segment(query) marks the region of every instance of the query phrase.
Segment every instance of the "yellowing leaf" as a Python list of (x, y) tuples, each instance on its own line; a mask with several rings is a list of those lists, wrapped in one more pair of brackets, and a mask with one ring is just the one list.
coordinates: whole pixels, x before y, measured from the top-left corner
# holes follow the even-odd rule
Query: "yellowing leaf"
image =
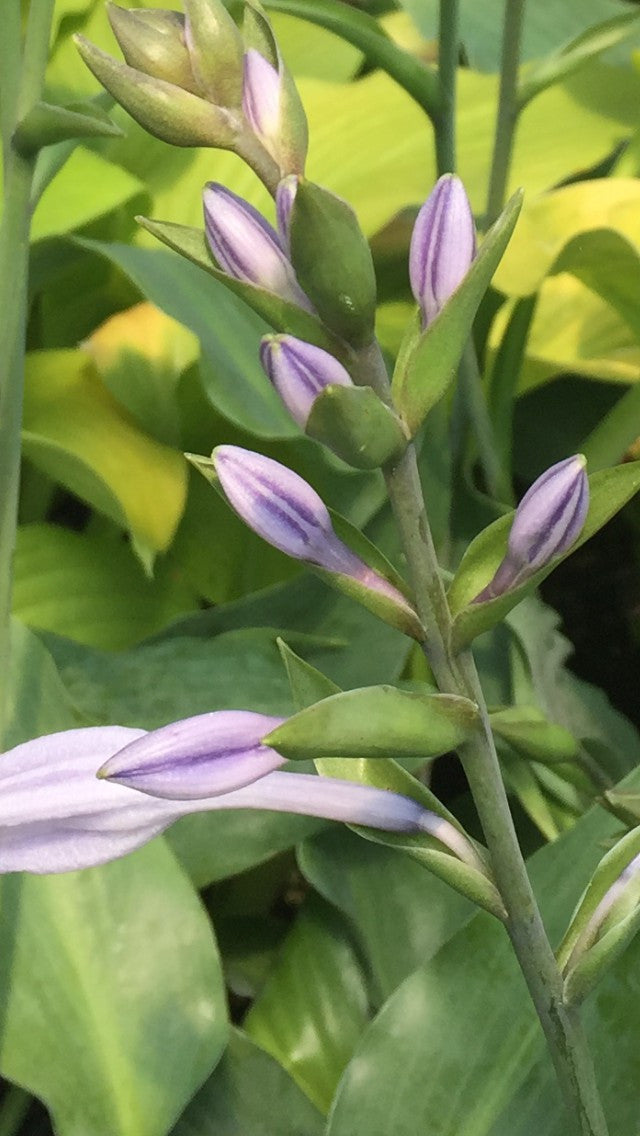
[(186, 464), (181, 453), (155, 441), (138, 429), (102, 383), (89, 356), (83, 350), (36, 351), (27, 357), (23, 430), (25, 455), (41, 470), (130, 532), (139, 545), (154, 552), (164, 551), (171, 541), (184, 507), (186, 492)]

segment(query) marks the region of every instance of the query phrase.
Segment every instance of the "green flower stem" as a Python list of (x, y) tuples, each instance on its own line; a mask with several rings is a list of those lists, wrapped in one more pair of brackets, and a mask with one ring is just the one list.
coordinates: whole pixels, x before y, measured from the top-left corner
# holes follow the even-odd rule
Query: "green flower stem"
[(238, 139), (234, 147), (235, 151), (257, 175), (263, 183), (271, 195), (275, 197), (276, 190), (281, 177), (278, 165), (253, 133), (246, 131)]
[(457, 405), (470, 420), (487, 491), (494, 499), (508, 503), (512, 501), (513, 491), (508, 477), (501, 464), (493, 426), (484, 394), (474, 342), (469, 338), (458, 369)]
[(517, 88), (525, 0), (505, 0), (505, 13), (502, 45), (500, 82), (497, 118), (485, 220), (486, 227), (493, 223), (498, 216), (505, 202), (507, 182), (511, 162), (515, 130), (519, 111)]
[[(562, 978), (544, 928), (517, 839), (500, 770), (484, 698), (471, 651), (456, 656), (451, 649), (452, 620), (427, 517), (414, 447), (410, 443), (402, 459), (386, 473), (387, 487), (406, 559), (417, 610), (428, 634), (423, 648), (441, 691), (470, 697), (480, 708), (482, 726), (477, 735), (460, 748), (460, 755), (492, 859), (493, 873), (508, 914), (507, 929), (547, 1041), (570, 1116), (574, 1119), (573, 1131), (581, 1136), (607, 1136), (607, 1128), (597, 1091), (589, 1049), (576, 1011), (565, 1006), (562, 997)], [(373, 345), (361, 357), (362, 371), (378, 394), (389, 402), (389, 383), (382, 355)]]
[(437, 114), (434, 120), (436, 159), (438, 176), (456, 170), (456, 84), (459, 53), (459, 0), (440, 0), (439, 15), (439, 57), (438, 61), (439, 103)]
[[(36, 156), (22, 157), (9, 142), (18, 123), (41, 97), (48, 54), (50, 29), (55, 0), (31, 0), (21, 69), (16, 68), (13, 58), (8, 69), (1, 73), (1, 99), (4, 109), (3, 132), (7, 142), (4, 172), (4, 208), (0, 230), (0, 365), (2, 369), (0, 373), (0, 654), (6, 674), (10, 655), (10, 623), (12, 580), (12, 564), (16, 537), (20, 466), (20, 438), (22, 418), (24, 357), (28, 294), (28, 265), (31, 216), (31, 192)], [(11, 27), (20, 11), (19, 0), (9, 0), (8, 20)], [(0, 706), (0, 739), (4, 729), (6, 688), (4, 684)], [(8, 107), (13, 111), (9, 121)], [(19, 77), (19, 89), (14, 89)]]

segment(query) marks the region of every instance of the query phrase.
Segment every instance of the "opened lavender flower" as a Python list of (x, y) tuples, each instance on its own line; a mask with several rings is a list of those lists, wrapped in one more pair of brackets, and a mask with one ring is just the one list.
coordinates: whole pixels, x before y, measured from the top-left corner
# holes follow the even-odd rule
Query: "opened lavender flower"
[(272, 335), (263, 337), (260, 347), (260, 357), (263, 368), (292, 416), (304, 431), (315, 400), (327, 387), (332, 385), (353, 386), (352, 380), (345, 368), (331, 354), (320, 348), (290, 335)]
[[(428, 833), (470, 863), (478, 864), (475, 850), (453, 825), (405, 796), (350, 782), (306, 774), (266, 771), (282, 760), (272, 750), (260, 755), (256, 741), (260, 718), (267, 730), (282, 720), (244, 711), (204, 714), (148, 733), (141, 730), (115, 726), (74, 729), (28, 741), (3, 754), (0, 761), (0, 872), (26, 871), (41, 874), (62, 872), (95, 866), (123, 856), (148, 842), (179, 818), (190, 813), (234, 809), (264, 809), (319, 817), (400, 832)], [(195, 790), (189, 752), (199, 766), (203, 785), (216, 786), (216, 795), (189, 799)], [(128, 786), (132, 783), (146, 787), (144, 793)], [(95, 775), (101, 765), (101, 779)]]
[(466, 275), (476, 254), (476, 238), (473, 216), (468, 198), (462, 182), (456, 175), (446, 174), (439, 179), (430, 195), (420, 210), (413, 231), (410, 245), (409, 270), (412, 291), (421, 309), (424, 328), (432, 322)]
[(301, 307), (312, 310), (312, 306), (297, 282), (294, 271), (277, 233), (254, 207), (222, 185), (211, 182), (205, 188), (203, 196), (206, 238), (212, 253), (220, 267), (231, 276), (265, 289)]
[(576, 455), (553, 465), (534, 482), (518, 506), (509, 536), (506, 555), (489, 584), (476, 596), (475, 603), (494, 598), (515, 587), (557, 557), (567, 552), (579, 537), (587, 515), (589, 504), (589, 487), (586, 472), (586, 460), (583, 455)]

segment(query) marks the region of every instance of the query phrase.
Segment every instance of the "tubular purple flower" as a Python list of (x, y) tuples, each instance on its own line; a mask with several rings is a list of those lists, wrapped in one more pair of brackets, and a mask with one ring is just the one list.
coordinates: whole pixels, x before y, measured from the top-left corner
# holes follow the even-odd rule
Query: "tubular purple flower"
[(0, 764), (0, 872), (26, 871), (41, 874), (64, 872), (95, 866), (121, 857), (148, 842), (180, 817), (192, 813), (232, 809), (265, 809), (318, 817), (402, 832), (428, 833), (468, 863), (480, 863), (471, 844), (452, 825), (405, 796), (336, 779), (277, 771), (268, 773), (252, 783), (220, 795), (193, 800), (164, 800), (96, 776), (97, 766), (110, 760), (116, 762), (121, 752), (133, 752), (132, 747), (146, 738), (144, 731), (116, 726), (76, 729), (43, 737), (21, 744), (3, 755)]
[(396, 588), (366, 564), (339, 539), (334, 531), (328, 511), (324, 503), (312, 487), (298, 475), (272, 459), (236, 446), (223, 445), (214, 449), (213, 460), (220, 484), (231, 506), (250, 528), (270, 544), (296, 559), (302, 560), (331, 572), (352, 577), (371, 590), (386, 596), (405, 609), (410, 605)]
[(288, 256), (290, 251), (289, 240), (290, 217), (298, 186), (299, 179), (297, 175), (289, 175), (280, 181), (277, 187), (275, 199), (276, 207), (276, 214), (278, 231), (283, 248), (287, 250)]
[(586, 460), (583, 455), (576, 455), (553, 465), (538, 478), (524, 496), (517, 509), (509, 536), (506, 555), (491, 581), (476, 598), (474, 602), (480, 602), (494, 598), (517, 586), (537, 571), (568, 551), (580, 535), (585, 522), (589, 506), (589, 487), (586, 472)]
[(412, 291), (422, 311), (423, 327), (427, 327), (435, 318), (466, 275), (476, 254), (476, 236), (472, 211), (463, 183), (454, 174), (445, 174), (439, 179), (430, 195), (420, 210), (412, 233), (409, 258), (409, 272)]
[(203, 195), (206, 238), (212, 253), (220, 267), (232, 277), (263, 288), (307, 310), (314, 310), (297, 282), (293, 268), (284, 251), (277, 233), (254, 207), (222, 185), (213, 182), (206, 185)]
[(278, 70), (256, 50), (251, 48), (244, 54), (244, 69), (242, 109), (250, 127), (274, 157), (280, 133), (281, 119), (281, 99), (282, 81)]
[(183, 800), (214, 796), (246, 785), (281, 766), (285, 762), (276, 751), (260, 744), (262, 738), (285, 720), (247, 711), (219, 711), (204, 714), (175, 722), (133, 740), (102, 766), (98, 775), (156, 797)]
[(314, 403), (319, 394), (330, 385), (353, 386), (352, 380), (344, 367), (330, 354), (324, 350), (290, 335), (269, 335), (262, 339), (260, 347), (260, 358), (263, 368), (295, 421), (304, 430)]

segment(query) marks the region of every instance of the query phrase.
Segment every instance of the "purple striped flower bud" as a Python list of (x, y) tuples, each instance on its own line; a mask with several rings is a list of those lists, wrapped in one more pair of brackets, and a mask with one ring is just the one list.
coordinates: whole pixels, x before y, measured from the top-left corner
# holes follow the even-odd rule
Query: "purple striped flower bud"
[(252, 782), (279, 767), (285, 762), (274, 750), (261, 744), (261, 739), (284, 720), (248, 711), (217, 711), (181, 720), (146, 734), (134, 740), (103, 765), (98, 775), (156, 797), (184, 800), (213, 796), (239, 788)]
[(230, 504), (247, 525), (267, 542), (292, 557), (318, 566), (328, 571), (352, 577), (367, 588), (391, 599), (405, 610), (409, 608), (408, 602), (396, 588), (366, 564), (336, 536), (325, 504), (311, 486), (298, 475), (272, 459), (236, 446), (223, 445), (214, 449), (213, 460), (220, 484)]
[(289, 335), (268, 335), (261, 340), (260, 357), (263, 368), (295, 421), (304, 430), (314, 403), (319, 394), (330, 385), (353, 386), (352, 381), (346, 369), (331, 354), (320, 348)]
[(537, 571), (568, 551), (580, 535), (587, 515), (589, 504), (589, 487), (586, 472), (586, 460), (583, 455), (576, 455), (553, 465), (534, 482), (518, 506), (509, 536), (506, 555), (491, 581), (476, 598), (474, 602), (481, 602), (492, 599), (517, 586)]
[(289, 231), (290, 217), (298, 186), (298, 176), (292, 174), (282, 179), (277, 186), (275, 199), (276, 205), (276, 213), (278, 230), (281, 242), (288, 253), (290, 248), (289, 239)]
[(435, 318), (466, 275), (476, 254), (476, 236), (472, 211), (463, 183), (456, 175), (446, 174), (439, 179), (427, 200), (420, 210), (413, 231), (410, 245), (409, 272), (412, 291), (422, 311), (423, 327), (427, 327)]
[(277, 233), (254, 207), (225, 187), (217, 183), (208, 183), (203, 193), (206, 237), (212, 253), (220, 267), (232, 277), (263, 288), (301, 307), (312, 310), (312, 306), (297, 282), (293, 268), (285, 253)]
[(282, 85), (280, 73), (261, 53), (251, 47), (244, 55), (244, 73), (242, 107), (246, 119), (253, 131), (273, 156), (278, 144), (281, 124), (281, 95)]

